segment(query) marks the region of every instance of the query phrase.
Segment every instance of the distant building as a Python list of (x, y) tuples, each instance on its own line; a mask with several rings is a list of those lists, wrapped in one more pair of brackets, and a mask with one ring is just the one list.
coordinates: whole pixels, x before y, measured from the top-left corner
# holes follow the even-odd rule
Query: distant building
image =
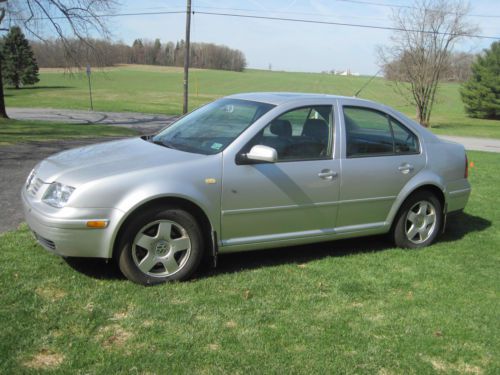
[(343, 70), (331, 70), (332, 74), (343, 76), (359, 76), (360, 74), (361, 73), (353, 72), (348, 68), (349, 69)]

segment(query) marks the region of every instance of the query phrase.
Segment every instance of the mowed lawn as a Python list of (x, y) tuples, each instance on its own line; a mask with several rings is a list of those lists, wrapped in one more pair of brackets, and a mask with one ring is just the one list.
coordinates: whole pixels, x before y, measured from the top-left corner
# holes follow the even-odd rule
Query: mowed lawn
[(435, 246), (417, 251), (396, 249), (381, 236), (293, 248), (220, 256), (220, 269), (203, 271), (192, 281), (144, 288), (125, 280), (109, 265), (92, 261), (67, 262), (48, 253), (36, 244), (25, 226), (16, 231), (0, 234), (0, 374), (35, 373), (46, 370), (52, 373), (217, 374), (293, 374), (404, 374), (447, 373), (500, 374), (500, 250), (499, 172), (500, 154), (469, 152), (469, 160), (475, 163), (469, 174), (473, 192), (465, 213), (450, 222), (447, 232)]
[(20, 120), (6, 119), (0, 119), (0, 146), (14, 144), (19, 142), (42, 141), (53, 141), (73, 139), (90, 138), (123, 137), (137, 135), (137, 131), (127, 128), (105, 125), (71, 124), (56, 122)]
[[(126, 65), (119, 67), (93, 71), (92, 80), (94, 109), (98, 111), (124, 111), (173, 114), (180, 114), (182, 109), (182, 90), (183, 74), (181, 68)], [(236, 93), (254, 91), (285, 91), (323, 93), (351, 96), (366, 83), (369, 77), (347, 77), (316, 73), (300, 73), (253, 70), (238, 72), (192, 69), (190, 75), (190, 110), (220, 97)], [(89, 109), (88, 83), (85, 73), (66, 74), (60, 70), (54, 69), (42, 70), (39, 83), (35, 86), (18, 90), (6, 88), (6, 106)], [(500, 138), (500, 121), (471, 119), (465, 115), (459, 92), (459, 83), (446, 83), (441, 86), (433, 114), (432, 121), (435, 133), (441, 134), (495, 138)], [(376, 78), (363, 90), (360, 97), (377, 101), (391, 106), (405, 113), (411, 117), (415, 117), (415, 109), (396, 93), (389, 82), (381, 78)]]

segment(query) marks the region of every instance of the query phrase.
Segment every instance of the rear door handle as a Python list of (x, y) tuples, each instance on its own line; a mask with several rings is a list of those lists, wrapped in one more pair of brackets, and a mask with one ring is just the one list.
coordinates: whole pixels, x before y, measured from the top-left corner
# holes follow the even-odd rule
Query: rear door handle
[(409, 172), (413, 171), (414, 167), (410, 164), (409, 163), (405, 163), (398, 166), (398, 170), (404, 174), (408, 174)]
[(335, 172), (330, 169), (323, 169), (318, 173), (318, 177), (319, 177), (326, 180), (333, 180), (333, 178), (337, 176), (337, 172)]

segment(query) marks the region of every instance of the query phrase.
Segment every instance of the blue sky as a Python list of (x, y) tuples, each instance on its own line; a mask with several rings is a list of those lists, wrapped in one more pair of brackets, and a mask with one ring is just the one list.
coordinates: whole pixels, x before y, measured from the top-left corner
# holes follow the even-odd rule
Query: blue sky
[[(273, 70), (304, 71), (315, 72), (334, 69), (346, 69), (363, 74), (373, 74), (378, 71), (376, 52), (376, 46), (389, 44), (390, 31), (312, 24), (226, 17), (198, 14), (194, 14), (192, 21), (191, 41), (218, 43), (242, 50), (247, 58), (248, 67), (253, 68), (267, 69), (271, 63)], [(347, 2), (340, 0), (192, 0), (194, 10), (227, 13), (238, 13), (350, 23), (390, 26), (390, 16), (393, 10), (389, 7)], [(159, 38), (163, 42), (184, 39), (185, 14), (171, 14), (111, 18), (109, 23), (114, 39), (130, 43), (136, 38), (151, 39)], [(469, 21), (479, 26), (481, 35), (500, 36), (500, 4), (500, 0), (473, 0), (471, 4), (471, 14), (498, 15), (499, 17), (470, 17)], [(186, 0), (124, 0), (117, 10), (119, 13), (169, 11), (185, 10)], [(473, 39), (457, 46), (457, 49), (472, 52), (478, 52), (490, 45), (492, 40)], [(391, 4), (412, 5), (412, 0), (364, 0), (370, 2)]]

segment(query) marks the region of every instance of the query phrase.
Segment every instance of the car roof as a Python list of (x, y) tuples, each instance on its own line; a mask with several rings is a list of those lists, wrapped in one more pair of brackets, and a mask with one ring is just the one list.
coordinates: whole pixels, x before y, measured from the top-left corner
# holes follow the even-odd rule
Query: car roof
[(275, 105), (280, 105), (289, 102), (296, 101), (304, 99), (339, 99), (343, 98), (346, 99), (357, 100), (365, 102), (372, 102), (368, 100), (345, 96), (311, 93), (285, 92), (252, 92), (248, 93), (243, 93), (231, 95), (226, 98), (247, 100), (259, 102), (263, 102)]

